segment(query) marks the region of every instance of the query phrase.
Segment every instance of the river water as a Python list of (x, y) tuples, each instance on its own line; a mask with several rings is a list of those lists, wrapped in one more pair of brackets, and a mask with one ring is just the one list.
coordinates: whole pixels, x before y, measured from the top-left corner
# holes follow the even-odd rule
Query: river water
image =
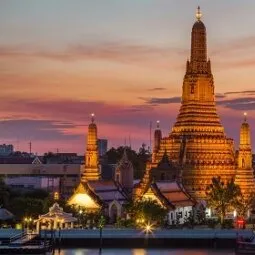
[(72, 249), (63, 249), (59, 251), (55, 251), (54, 255), (108, 255), (234, 255), (235, 253), (234, 251), (228, 250), (218, 250), (196, 249), (111, 249), (103, 249), (101, 253), (100, 253), (98, 249), (93, 249), (76, 248)]

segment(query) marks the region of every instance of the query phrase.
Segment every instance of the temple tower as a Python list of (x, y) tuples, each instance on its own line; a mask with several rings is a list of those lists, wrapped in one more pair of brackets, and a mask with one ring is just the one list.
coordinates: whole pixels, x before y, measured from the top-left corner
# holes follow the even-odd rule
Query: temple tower
[(97, 136), (97, 127), (95, 123), (94, 116), (94, 114), (91, 114), (91, 122), (88, 127), (87, 144), (86, 152), (85, 157), (85, 162), (84, 171), (82, 175), (82, 181), (97, 180), (99, 180), (101, 176), (99, 169), (98, 151)]
[(252, 167), (252, 153), (251, 138), (250, 129), (249, 125), (247, 121), (247, 113), (244, 113), (244, 121), (241, 126), (240, 133), (239, 155), (238, 160), (238, 168), (241, 169), (251, 169)]
[(207, 56), (206, 28), (201, 19), (202, 15), (199, 6), (196, 13), (196, 20), (192, 28), (191, 37), (191, 50), (190, 59), (186, 64), (186, 72), (183, 79), (181, 107), (175, 123), (168, 137), (163, 137), (160, 142), (160, 146), (155, 149), (159, 150), (153, 154), (152, 161), (147, 165), (145, 174), (138, 188), (143, 189), (150, 178), (150, 169), (156, 168), (161, 161), (165, 153), (174, 165), (179, 165), (181, 169), (181, 180), (187, 191), (196, 199), (206, 199), (205, 193), (207, 186), (211, 184), (212, 178), (220, 175), (223, 181), (228, 181), (235, 176), (236, 167), (235, 162), (235, 152), (233, 139), (227, 138), (216, 110), (214, 86), (214, 81), (211, 69), (211, 63)]
[(248, 114), (244, 113), (244, 120), (241, 126), (240, 133), (240, 141), (238, 155), (238, 167), (235, 179), (235, 183), (239, 185), (243, 194), (245, 197), (255, 191), (255, 186), (253, 170), (252, 165), (252, 153), (251, 138), (250, 127), (247, 121), (247, 115)]
[(160, 122), (158, 119), (156, 128), (154, 132), (154, 138), (153, 151), (152, 158), (154, 158), (155, 154), (158, 153), (158, 152), (160, 148), (160, 144), (162, 137), (162, 132), (161, 132), (159, 124), (160, 124)]
[(128, 158), (126, 150), (126, 148), (125, 147), (123, 155), (116, 168), (115, 175), (115, 181), (121, 184), (123, 188), (125, 188), (128, 192), (132, 192), (133, 186), (133, 179), (134, 171), (132, 163)]

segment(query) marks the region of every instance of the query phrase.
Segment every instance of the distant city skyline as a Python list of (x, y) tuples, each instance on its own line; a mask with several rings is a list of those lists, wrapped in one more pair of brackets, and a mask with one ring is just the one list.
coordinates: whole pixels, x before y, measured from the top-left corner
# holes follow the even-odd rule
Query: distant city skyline
[(108, 148), (122, 145), (130, 139), (132, 148), (137, 149), (145, 142), (148, 147), (150, 140), (150, 120), (156, 127), (156, 120), (160, 120), (160, 125), (164, 136), (168, 136), (179, 110), (182, 85), (186, 61), (190, 56), (190, 36), (195, 17), (196, 6), (200, 5), (207, 31), (208, 56), (211, 60), (215, 83), (218, 113), (225, 128), (227, 136), (235, 139), (236, 149), (239, 141), (239, 132), (243, 117), (243, 112), (248, 112), (248, 120), (251, 126), (253, 138), (253, 149), (255, 142), (255, 49), (254, 13), (255, 2), (236, 0), (211, 1), (207, 0), (194, 1), (176, 0), (121, 1), (113, 0), (103, 1), (65, 0), (57, 1), (1, 0), (0, 5), (0, 80), (1, 84), (0, 123), (0, 135), (1, 143), (12, 144), (19, 150), (29, 151), (29, 142), (32, 141), (32, 152), (42, 153), (52, 151), (84, 153), (86, 136), (91, 112), (95, 113), (98, 126), (98, 137), (108, 139)]

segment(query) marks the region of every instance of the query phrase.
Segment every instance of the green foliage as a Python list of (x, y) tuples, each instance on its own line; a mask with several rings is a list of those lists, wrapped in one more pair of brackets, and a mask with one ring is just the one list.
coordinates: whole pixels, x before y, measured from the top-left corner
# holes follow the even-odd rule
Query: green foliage
[(235, 204), (237, 199), (241, 194), (240, 188), (239, 186), (235, 184), (233, 179), (229, 182), (226, 183), (222, 182), (220, 177), (216, 177), (218, 178), (212, 178), (212, 184), (208, 187), (207, 196), (208, 202), (208, 206), (215, 210), (218, 215), (220, 219), (221, 224), (222, 226), (227, 212), (234, 209)]
[(252, 209), (254, 205), (255, 199), (255, 194), (251, 194), (247, 197), (244, 197), (243, 194), (241, 194), (236, 198), (235, 203), (235, 208), (237, 212), (237, 215), (244, 218), (248, 215), (247, 214), (248, 210)]
[(43, 200), (35, 198), (25, 197), (16, 197), (18, 198), (13, 198), (10, 203), (10, 210), (15, 214), (16, 218), (20, 220), (25, 216), (29, 216), (34, 217), (32, 218), (38, 217), (39, 214), (43, 214), (44, 212), (44, 205)]
[(222, 226), (222, 228), (227, 229), (235, 228), (234, 227), (234, 223), (233, 219), (224, 219)]
[(202, 205), (200, 205), (199, 208), (196, 209), (196, 222), (198, 225), (202, 225), (206, 223), (206, 208)]
[(107, 218), (103, 216), (101, 211), (96, 211), (94, 212), (90, 211), (82, 210), (79, 208), (75, 207), (66, 207), (67, 209), (69, 208), (70, 211), (67, 210), (66, 212), (70, 212), (74, 214), (72, 215), (78, 219), (78, 224), (83, 227), (93, 228), (94, 227), (99, 227), (100, 225), (104, 226), (107, 221)]
[(49, 197), (49, 193), (45, 190), (41, 189), (34, 189), (29, 191), (28, 191), (24, 193), (24, 196), (27, 197), (39, 199), (43, 199), (42, 200), (47, 198)]
[(6, 186), (2, 178), (0, 178), (0, 206), (3, 207), (8, 207), (9, 200), (10, 194), (8, 187)]
[(98, 226), (99, 228), (103, 228), (105, 224), (106, 221), (103, 215), (102, 214), (98, 220)]
[(141, 200), (133, 202), (131, 202), (127, 205), (126, 206), (127, 211), (130, 215), (132, 220), (133, 220), (134, 224), (138, 225), (152, 223), (157, 225), (161, 224), (162, 225), (163, 224), (168, 212), (168, 210), (160, 205), (155, 201), (153, 200), (148, 199), (144, 200)]
[(49, 207), (52, 206), (53, 202), (48, 192), (44, 190), (39, 189), (33, 190), (28, 190), (10, 189), (10, 196), (9, 203), (7, 208), (14, 214), (17, 220), (21, 220), (25, 217), (27, 216), (32, 217), (38, 217), (38, 215), (48, 212)]
[(209, 228), (213, 228), (214, 229), (217, 225), (219, 222), (219, 220), (217, 219), (210, 218), (206, 220), (206, 224), (207, 224)]
[(184, 221), (184, 226), (188, 227), (189, 228), (193, 228), (195, 226), (196, 222), (195, 218), (195, 214), (194, 210), (193, 210), (189, 212), (188, 216), (185, 216)]
[(128, 228), (135, 227), (134, 222), (134, 220), (130, 219), (123, 219), (119, 217), (118, 216), (117, 221), (115, 225), (116, 228)]

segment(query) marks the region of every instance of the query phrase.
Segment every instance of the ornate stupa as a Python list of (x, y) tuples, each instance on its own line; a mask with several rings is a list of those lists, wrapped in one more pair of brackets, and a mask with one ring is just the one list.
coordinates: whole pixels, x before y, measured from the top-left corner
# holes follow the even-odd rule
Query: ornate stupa
[(124, 152), (122, 157), (120, 160), (117, 165), (115, 172), (115, 181), (119, 183), (126, 191), (131, 193), (133, 188), (133, 181), (134, 171), (132, 163), (128, 158), (126, 150), (126, 148), (125, 147)]
[[(157, 124), (157, 126), (155, 131), (154, 132), (154, 141), (153, 152), (152, 156), (156, 156), (154, 155), (159, 151), (160, 147), (160, 143), (162, 138), (162, 133), (160, 129), (160, 122), (158, 119)], [(154, 160), (153, 158), (152, 160)]]
[(244, 196), (244, 197), (248, 197), (253, 193), (255, 192), (255, 184), (253, 171), (254, 171), (252, 167), (252, 153), (251, 138), (250, 127), (247, 121), (247, 113), (244, 113), (244, 120), (241, 126), (240, 133), (240, 139), (238, 155), (237, 157), (238, 167), (235, 178), (235, 183), (239, 185), (241, 189)]
[(207, 56), (206, 28), (201, 19), (201, 14), (199, 6), (196, 15), (196, 20), (193, 26), (191, 36), (191, 55), (186, 64), (186, 72), (183, 81), (181, 107), (175, 123), (168, 137), (161, 138), (160, 146), (156, 146), (156, 150), (153, 151), (152, 161), (147, 166), (146, 172), (137, 190), (138, 193), (145, 187), (151, 177), (150, 169), (157, 168), (165, 153), (174, 165), (179, 165), (179, 174), (182, 184), (193, 197), (200, 200), (205, 198), (205, 191), (214, 176), (221, 176), (223, 181), (227, 181), (234, 177), (236, 172), (235, 157), (235, 152), (233, 139), (227, 138), (216, 110), (215, 100), (214, 83), (213, 75), (211, 71), (211, 63)]
[(82, 181), (99, 180), (101, 176), (99, 168), (98, 146), (97, 131), (97, 127), (95, 123), (94, 115), (92, 112), (91, 117), (91, 122), (89, 125), (88, 129), (87, 142), (87, 146), (85, 156), (85, 163), (84, 170), (82, 176)]

